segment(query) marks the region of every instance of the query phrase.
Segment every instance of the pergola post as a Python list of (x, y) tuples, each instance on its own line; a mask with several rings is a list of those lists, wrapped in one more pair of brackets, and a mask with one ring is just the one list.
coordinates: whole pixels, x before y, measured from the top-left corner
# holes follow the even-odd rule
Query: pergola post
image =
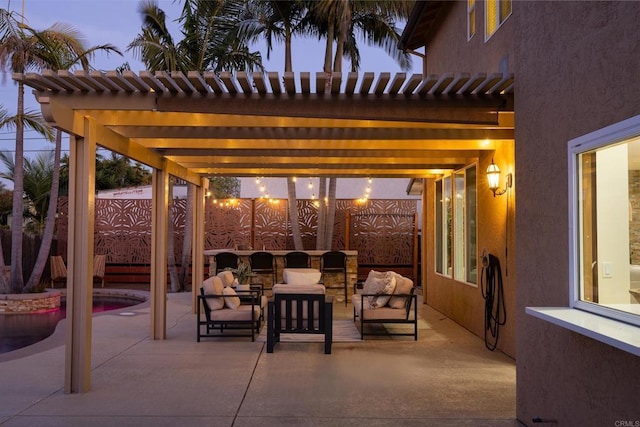
[(205, 230), (204, 223), (205, 201), (205, 196), (208, 185), (208, 180), (203, 178), (200, 186), (196, 186), (195, 196), (193, 202), (195, 205), (193, 211), (194, 216), (193, 221), (192, 256), (192, 301), (193, 313), (196, 313), (197, 303), (197, 297), (204, 273), (204, 236)]
[(429, 255), (429, 247), (428, 243), (430, 238), (428, 232), (430, 224), (429, 220), (433, 221), (431, 215), (427, 215), (426, 212), (431, 212), (429, 204), (429, 199), (430, 195), (428, 190), (430, 182), (427, 178), (422, 178), (422, 186), (423, 190), (421, 196), (422, 213), (423, 212), (421, 225), (422, 235), (420, 241), (420, 249), (421, 257), (420, 261), (422, 266), (421, 283), (423, 291), (423, 303), (427, 305), (427, 285), (425, 269), (428, 265)]
[(152, 173), (152, 233), (151, 246), (152, 250), (151, 259), (151, 330), (150, 335), (152, 340), (166, 340), (166, 305), (167, 283), (167, 256), (168, 222), (169, 175), (165, 169), (154, 169)]
[(66, 302), (67, 312), (67, 328), (65, 358), (65, 393), (83, 393), (90, 391), (92, 319), (93, 267), (94, 238), (95, 184), (96, 127), (93, 119), (84, 118), (85, 138), (71, 136), (70, 142), (69, 193), (68, 270)]

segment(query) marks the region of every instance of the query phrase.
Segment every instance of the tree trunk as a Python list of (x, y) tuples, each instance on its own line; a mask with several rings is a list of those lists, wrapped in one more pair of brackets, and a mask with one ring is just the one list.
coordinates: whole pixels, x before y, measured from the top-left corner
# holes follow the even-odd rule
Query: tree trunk
[(289, 22), (285, 20), (285, 57), (284, 72), (292, 72), (292, 40), (291, 27)]
[(0, 246), (0, 294), (10, 293), (10, 289), (9, 284), (6, 278), (4, 273), (5, 271), (5, 264), (3, 251), (1, 245)]
[(168, 227), (167, 250), (167, 262), (170, 279), (170, 292), (179, 292), (179, 278), (176, 266), (174, 229), (173, 220), (173, 202), (172, 193), (170, 199), (168, 209)]
[(318, 212), (316, 244), (316, 250), (324, 250), (325, 248), (326, 215), (326, 194), (327, 190), (325, 177), (319, 177), (318, 204)]
[(185, 291), (187, 287), (188, 274), (191, 260), (191, 253), (193, 234), (193, 217), (194, 209), (195, 187), (192, 183), (187, 183), (187, 195), (185, 211), (185, 224), (184, 229), (181, 262), (181, 266), (179, 274), (180, 291)]
[(62, 132), (58, 129), (56, 133), (53, 170), (51, 188), (49, 196), (49, 204), (46, 216), (46, 220), (41, 243), (34, 267), (26, 286), (26, 290), (29, 291), (36, 287), (40, 282), (41, 277), (48, 260), (55, 228), (59, 188), (60, 166), (61, 150)]
[(14, 162), (15, 166), (13, 184), (14, 184), (11, 229), (12, 238), (11, 245), (11, 262), (10, 287), (12, 293), (22, 293), (24, 286), (22, 263), (23, 229), (23, 211), (24, 167), (24, 128), (22, 120), (24, 113), (24, 86), (22, 82), (18, 82), (18, 96), (16, 132), (15, 158)]
[(333, 236), (336, 208), (336, 198), (337, 178), (333, 177), (329, 179), (328, 202), (327, 217), (326, 221), (325, 238), (325, 250), (332, 250)]
[(298, 213), (297, 204), (296, 189), (295, 182), (292, 177), (287, 177), (288, 201), (288, 205), (289, 215), (294, 246), (294, 250), (303, 250), (303, 243), (300, 231)]

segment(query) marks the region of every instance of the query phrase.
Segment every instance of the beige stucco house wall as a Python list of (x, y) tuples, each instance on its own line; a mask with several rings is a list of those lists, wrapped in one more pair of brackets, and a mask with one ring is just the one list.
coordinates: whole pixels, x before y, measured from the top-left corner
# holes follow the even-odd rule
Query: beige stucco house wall
[(585, 426), (607, 426), (623, 420), (640, 421), (640, 358), (525, 314), (526, 306), (567, 306), (569, 299), (569, 267), (567, 142), (571, 139), (639, 114), (640, 101), (640, 2), (514, 2), (517, 75), (516, 110), (516, 179), (519, 197), (516, 218), (516, 266), (518, 278), (517, 380), (518, 418), (528, 423), (535, 416), (558, 420), (558, 425)]
[[(477, 243), (480, 255), (484, 249), (499, 259), (503, 276), (505, 304), (507, 317), (505, 325), (500, 327), (497, 348), (512, 357), (516, 357), (516, 293), (515, 242), (516, 238), (515, 225), (516, 195), (518, 191), (518, 184), (516, 179), (513, 187), (504, 195), (494, 197), (487, 184), (486, 171), (493, 158), (503, 174), (501, 184), (504, 189), (504, 174), (515, 171), (514, 143), (510, 142), (497, 142), (495, 152), (479, 152), (477, 202)], [(513, 39), (513, 23), (511, 18), (507, 19), (495, 34), (485, 43), (482, 22), (484, 15), (482, 3), (477, 4), (477, 32), (471, 39), (467, 40), (467, 15), (466, 2), (453, 2), (444, 4), (442, 12), (447, 18), (426, 41), (426, 74), (463, 73), (514, 73), (511, 48)], [(480, 337), (485, 337), (485, 302), (482, 296), (480, 282), (477, 287), (435, 273), (435, 256), (434, 245), (435, 237), (434, 222), (427, 220), (425, 224), (426, 252), (422, 267), (425, 280), (426, 303), (445, 314)], [(429, 179), (426, 186), (427, 217), (434, 212), (435, 182)]]
[[(517, 358), (517, 418), (526, 425), (605, 426), (634, 425), (640, 422), (640, 357), (526, 314), (526, 307), (568, 307), (570, 303), (569, 254), (568, 141), (572, 139), (640, 114), (640, 2), (513, 2), (513, 13), (492, 38), (484, 41), (484, 2), (476, 2), (477, 34), (468, 41), (466, 35), (466, 1), (445, 5), (426, 38), (426, 73), (507, 71), (515, 73), (515, 145), (498, 147), (494, 155), (497, 164), (507, 165), (515, 171), (513, 201), (505, 214), (504, 200), (494, 199), (479, 186), (479, 248), (487, 247), (502, 259), (508, 249), (507, 307), (510, 315), (500, 349)], [(427, 302), (478, 334), (482, 309), (472, 289), (433, 274), (433, 243), (428, 243), (425, 264)], [(433, 186), (429, 183), (426, 197), (427, 209), (433, 211)], [(491, 159), (480, 157), (479, 172), (484, 170)], [(546, 424), (535, 423), (534, 418), (542, 419)], [(433, 230), (429, 230), (429, 240), (433, 240)]]

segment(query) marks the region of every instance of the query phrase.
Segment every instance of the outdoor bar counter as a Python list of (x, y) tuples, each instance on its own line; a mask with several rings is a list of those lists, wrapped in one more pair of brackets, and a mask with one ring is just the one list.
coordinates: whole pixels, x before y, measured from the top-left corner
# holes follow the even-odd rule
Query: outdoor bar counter
[[(253, 253), (262, 251), (254, 250), (212, 249), (203, 251), (209, 262), (209, 275), (215, 275), (215, 255), (222, 252), (229, 252), (237, 254), (243, 262), (249, 263), (249, 256)], [(354, 250), (345, 250), (343, 251), (347, 256), (347, 290), (351, 291), (357, 280), (358, 264), (357, 260), (358, 252)], [(343, 273), (330, 273), (323, 279), (328, 293), (340, 298), (344, 298), (343, 289)], [(277, 271), (277, 279), (278, 283), (283, 283), (284, 255), (295, 250), (266, 250), (263, 252), (268, 252), (274, 255), (276, 261)], [(328, 251), (322, 250), (303, 250), (302, 252), (309, 254), (311, 259), (311, 267), (319, 270), (321, 255)], [(264, 283), (265, 288), (269, 289), (272, 285), (270, 276), (265, 274), (255, 278), (254, 280)]]

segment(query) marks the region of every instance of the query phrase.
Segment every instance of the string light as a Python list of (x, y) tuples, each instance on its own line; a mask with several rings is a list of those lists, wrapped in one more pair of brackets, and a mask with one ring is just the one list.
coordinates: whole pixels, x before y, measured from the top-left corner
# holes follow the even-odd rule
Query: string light
[(269, 192), (268, 191), (263, 177), (256, 177), (256, 184), (261, 194), (259, 198), (261, 200), (265, 200), (270, 204), (278, 204), (278, 201), (276, 199), (272, 199)]
[(365, 203), (369, 198), (371, 193), (373, 180), (371, 177), (367, 178), (367, 185), (364, 191), (364, 195), (359, 199), (357, 200), (361, 203)]

